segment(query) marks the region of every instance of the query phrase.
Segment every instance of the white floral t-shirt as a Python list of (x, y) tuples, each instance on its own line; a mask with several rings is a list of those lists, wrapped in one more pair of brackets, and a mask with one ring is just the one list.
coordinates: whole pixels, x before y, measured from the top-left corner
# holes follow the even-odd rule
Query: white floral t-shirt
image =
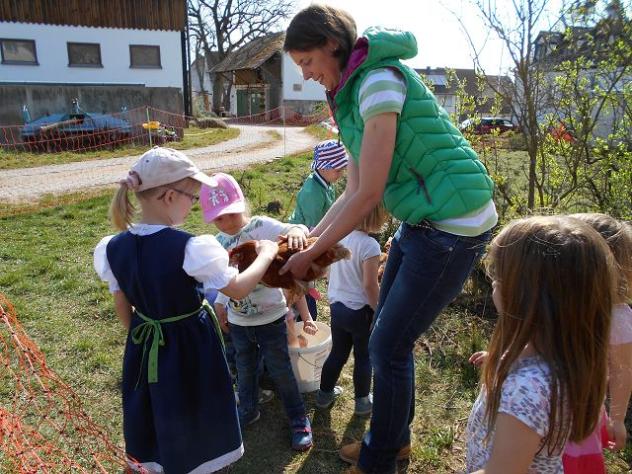
[[(276, 320), (285, 315), (288, 311), (286, 301), (282, 290), (278, 288), (271, 288), (259, 283), (248, 296), (240, 300), (231, 299), (219, 292), (215, 303), (228, 305), (228, 321), (233, 324), (241, 326), (257, 326), (267, 324)], [(286, 224), (266, 216), (253, 216), (247, 224), (236, 234), (232, 235), (220, 232), (216, 237), (219, 242), (227, 251), (243, 243), (253, 240), (276, 240), (279, 235), (285, 235), (292, 227), (299, 226), (306, 235), (308, 231), (306, 226), (294, 224)]]
[[(549, 367), (541, 358), (537, 357), (526, 357), (517, 361), (503, 383), (499, 408), (499, 413), (504, 413), (514, 417), (543, 437), (548, 434), (551, 392), (551, 376)], [(485, 418), (486, 396), (482, 389), (470, 414), (467, 427), (467, 450), (466, 461), (468, 473), (479, 470), (484, 468), (490, 458), (494, 440), (494, 433), (490, 436), (489, 443), (484, 442), (487, 435), (487, 424)], [(532, 463), (527, 472), (531, 474), (563, 474), (562, 455), (562, 450), (548, 455), (548, 447), (544, 447), (534, 458)]]

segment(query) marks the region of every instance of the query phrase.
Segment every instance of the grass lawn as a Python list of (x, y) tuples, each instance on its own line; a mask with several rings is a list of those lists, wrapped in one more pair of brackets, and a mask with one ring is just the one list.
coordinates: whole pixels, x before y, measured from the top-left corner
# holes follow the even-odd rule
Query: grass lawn
[[(0, 148), (0, 170), (34, 167), (56, 164), (112, 158), (140, 154), (147, 150), (147, 144), (137, 146), (128, 146), (117, 148), (113, 150), (102, 150), (88, 151), (81, 153), (75, 152), (41, 153), (6, 151)], [(182, 150), (192, 148), (208, 146), (237, 137), (240, 133), (238, 128), (232, 127), (225, 129), (201, 129), (194, 127), (184, 128), (184, 137), (181, 141), (169, 142), (166, 146)]]
[[(88, 413), (103, 426), (113, 441), (122, 445), (119, 383), (125, 332), (115, 316), (111, 298), (105, 286), (97, 278), (92, 267), (92, 250), (101, 237), (113, 232), (107, 220), (107, 210), (111, 193), (92, 195), (74, 195), (42, 209), (14, 214), (8, 209), (0, 210), (0, 233), (3, 237), (0, 247), (0, 289), (15, 305), (22, 324), (46, 355), (49, 364), (80, 396)], [(460, 304), (450, 306), (438, 319), (433, 328), (418, 341), (416, 352), (416, 416), (412, 427), (414, 435), (412, 460), (402, 470), (412, 473), (456, 473), (464, 467), (464, 429), (472, 403), (476, 395), (478, 374), (466, 361), (473, 351), (484, 347), (491, 325), (484, 315)], [(287, 424), (278, 398), (262, 407), (262, 420), (245, 430), (245, 457), (227, 470), (232, 473), (340, 473), (346, 466), (337, 458), (337, 449), (345, 442), (360, 439), (368, 424), (368, 418), (353, 417), (352, 363), (348, 363), (340, 381), (346, 392), (330, 411), (315, 410), (313, 393), (305, 397), (314, 432), (315, 448), (305, 454), (290, 451)], [(299, 157), (287, 158), (234, 173), (251, 204), (253, 215), (264, 213), (283, 219), (292, 211), (294, 195), (309, 172), (310, 153)], [(194, 233), (207, 233), (212, 231), (201, 219), (197, 204), (184, 228)], [(621, 456), (610, 456), (611, 472), (624, 472), (627, 468)], [(0, 391), (0, 407), (7, 407), (11, 388)], [(329, 321), (328, 307), (322, 301), (319, 307), (319, 319)], [(280, 214), (267, 213), (268, 204), (276, 200), (280, 205)], [(0, 380), (0, 385), (9, 386), (6, 374)], [(0, 335), (5, 336), (6, 328), (0, 325)]]

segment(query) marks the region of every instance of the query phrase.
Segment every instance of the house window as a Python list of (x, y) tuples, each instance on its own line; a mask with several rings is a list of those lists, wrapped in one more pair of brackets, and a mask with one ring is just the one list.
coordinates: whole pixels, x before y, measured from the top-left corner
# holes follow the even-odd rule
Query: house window
[(68, 56), (68, 66), (73, 67), (103, 67), (101, 60), (100, 44), (96, 43), (75, 43), (67, 42)]
[(38, 65), (35, 44), (35, 40), (17, 39), (0, 39), (0, 49), (2, 60), (2, 64), (25, 65)]
[(160, 48), (159, 46), (141, 45), (130, 45), (130, 68), (161, 68)]
[(293, 86), (293, 91), (298, 92), (302, 91), (302, 84), (294, 83)]

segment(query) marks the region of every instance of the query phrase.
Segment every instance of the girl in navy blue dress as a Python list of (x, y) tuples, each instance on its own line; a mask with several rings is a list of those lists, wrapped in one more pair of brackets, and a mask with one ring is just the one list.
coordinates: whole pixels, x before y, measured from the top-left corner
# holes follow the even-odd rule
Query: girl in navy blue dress
[[(124, 434), (129, 466), (136, 471), (172, 474), (214, 472), (239, 459), (244, 454), (231, 380), (223, 352), (221, 336), (213, 311), (202, 301), (196, 288), (201, 283), (207, 288), (217, 288), (234, 298), (243, 298), (252, 291), (278, 251), (277, 243), (262, 240), (258, 244), (258, 259), (244, 272), (239, 275), (236, 269), (228, 266), (228, 254), (211, 235), (193, 236), (174, 227), (183, 223), (197, 199), (200, 183), (215, 184), (211, 178), (202, 173), (184, 154), (172, 149), (153, 147), (135, 163), (113, 199), (111, 209), (112, 222), (123, 232), (103, 238), (95, 249), (94, 264), (99, 277), (108, 283), (114, 298), (116, 313), (128, 331), (124, 358), (122, 383)], [(134, 208), (129, 199), (129, 191), (134, 191), (141, 208), (140, 219), (133, 225)]]

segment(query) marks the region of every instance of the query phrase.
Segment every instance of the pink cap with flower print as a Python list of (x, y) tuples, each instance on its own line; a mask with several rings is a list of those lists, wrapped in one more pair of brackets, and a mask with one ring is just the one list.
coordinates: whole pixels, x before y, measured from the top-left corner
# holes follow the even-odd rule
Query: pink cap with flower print
[(223, 173), (215, 173), (210, 178), (215, 181), (217, 185), (211, 186), (203, 184), (200, 190), (200, 202), (205, 222), (210, 223), (220, 216), (226, 214), (245, 212), (246, 207), (244, 196), (240, 187), (236, 180), (231, 175)]

